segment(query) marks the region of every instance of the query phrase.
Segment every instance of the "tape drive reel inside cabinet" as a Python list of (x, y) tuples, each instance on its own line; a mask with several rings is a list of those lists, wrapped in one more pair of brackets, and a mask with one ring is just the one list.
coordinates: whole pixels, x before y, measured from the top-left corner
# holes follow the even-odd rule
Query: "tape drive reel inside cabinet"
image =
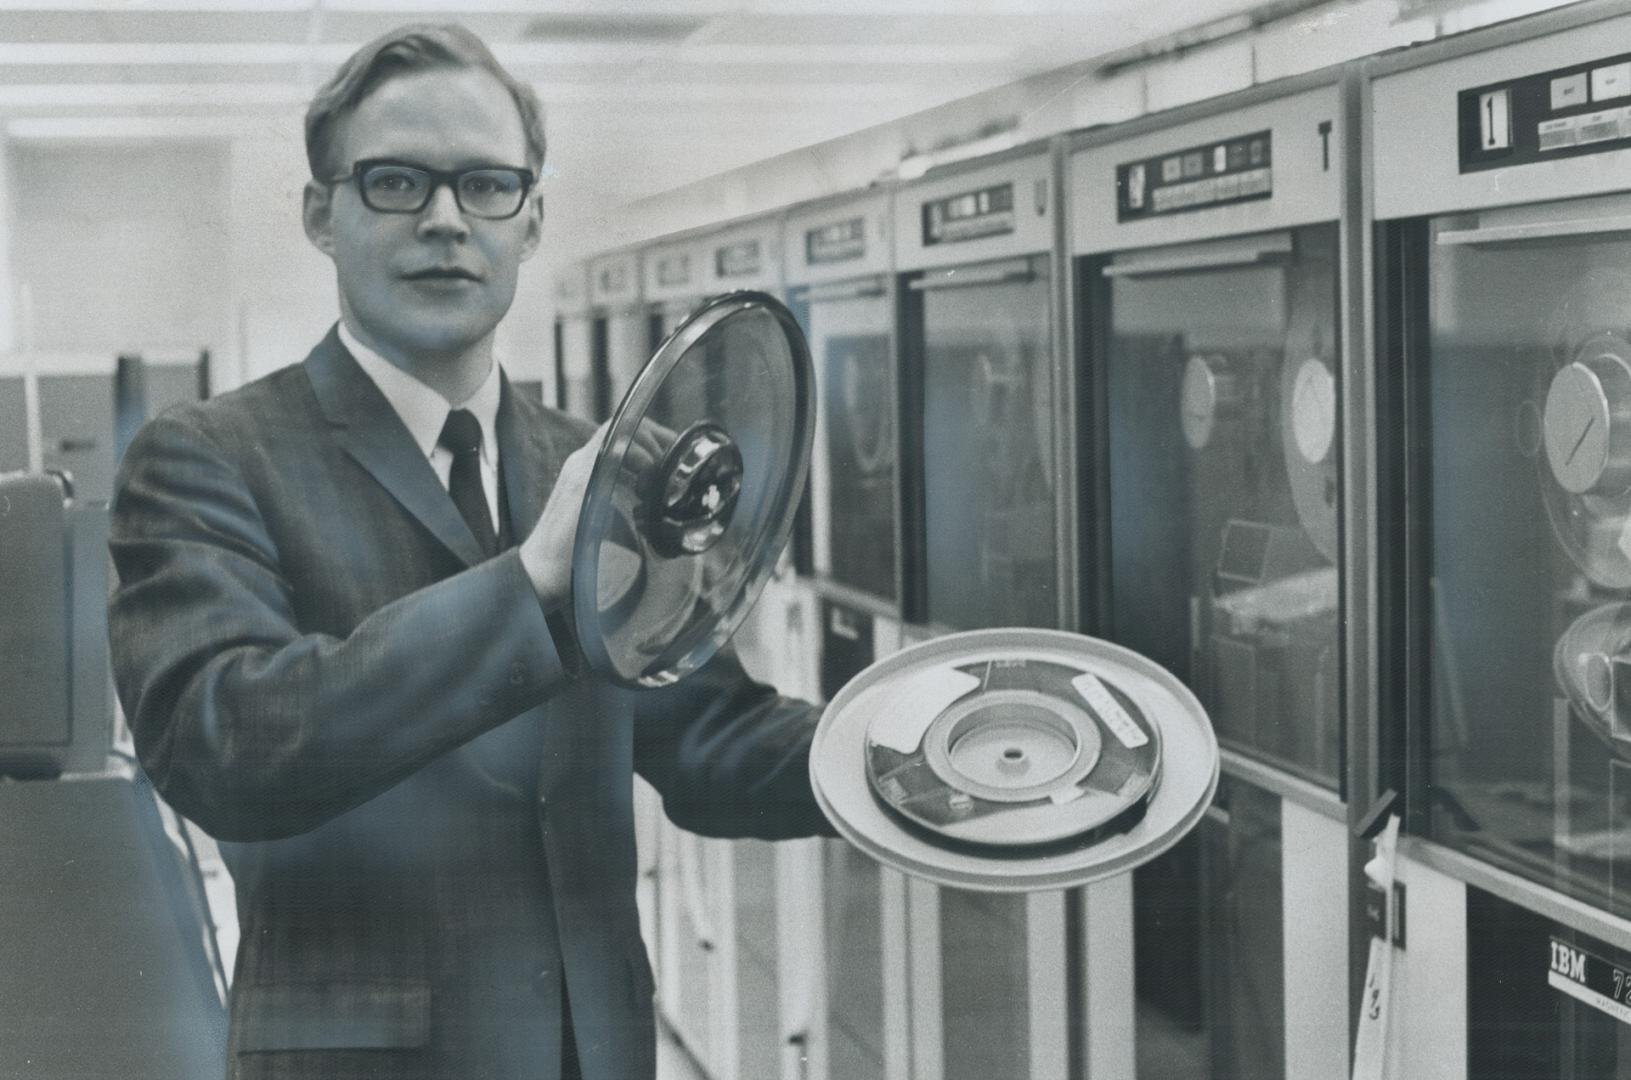
[(1272, 759), (1330, 775), (1336, 771), (1339, 448), (1334, 256), (1306, 233), (1298, 241), (1297, 262), (1263, 280), (1284, 306), (1277, 346), (1262, 341), (1267, 327), (1251, 327), (1236, 344), (1226, 330), (1198, 326), (1177, 339), (1186, 349), (1176, 425), (1182, 435), (1196, 602), (1201, 615), (1195, 681), (1217, 718), (1220, 734)]
[(1575, 609), (1588, 604), (1559, 637), (1554, 654), (1554, 674), (1577, 715), (1623, 759), (1631, 760), (1631, 603), (1590, 603), (1631, 589), (1631, 273), (1602, 267), (1584, 273), (1555, 307), (1548, 332), (1552, 355), (1538, 367), (1534, 401), (1540, 402), (1537, 477), (1551, 527), (1561, 549), (1586, 580), (1577, 582)]

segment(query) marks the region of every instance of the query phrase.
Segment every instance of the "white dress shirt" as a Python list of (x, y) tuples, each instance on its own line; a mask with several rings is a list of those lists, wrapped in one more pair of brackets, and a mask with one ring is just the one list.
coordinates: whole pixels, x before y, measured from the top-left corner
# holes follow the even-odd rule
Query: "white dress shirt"
[(342, 320), (338, 326), (338, 337), (393, 408), (432, 467), (444, 489), (448, 488), (453, 454), (437, 443), (449, 414), (455, 406), (470, 411), (481, 425), (482, 443), (480, 459), (482, 481), (495, 533), (501, 533), (499, 513), (498, 446), (496, 439), (496, 420), (501, 393), (500, 366), (494, 360), (484, 381), (466, 402), (450, 404), (442, 395), (358, 341)]

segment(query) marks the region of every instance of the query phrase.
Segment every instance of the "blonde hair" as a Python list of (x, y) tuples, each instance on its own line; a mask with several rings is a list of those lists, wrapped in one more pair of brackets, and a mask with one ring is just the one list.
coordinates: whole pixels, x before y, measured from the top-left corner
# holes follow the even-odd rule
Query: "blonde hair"
[(395, 76), (437, 69), (473, 69), (490, 73), (504, 86), (516, 104), (528, 145), (528, 165), (535, 174), (541, 171), (546, 147), (541, 105), (532, 89), (505, 70), (481, 39), (467, 29), (455, 24), (414, 24), (395, 29), (369, 43), (350, 56), (319, 90), (308, 107), (304, 124), (306, 151), (313, 178), (332, 181), (345, 164), (334, 160), (334, 146), (339, 126), (376, 87)]

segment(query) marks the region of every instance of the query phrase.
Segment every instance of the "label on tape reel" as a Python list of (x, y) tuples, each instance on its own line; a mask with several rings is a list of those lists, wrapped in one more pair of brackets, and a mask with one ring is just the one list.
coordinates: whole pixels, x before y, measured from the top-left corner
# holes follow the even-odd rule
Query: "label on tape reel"
[(940, 665), (904, 676), (876, 706), (867, 730), (866, 762), (870, 787), (884, 806), (918, 826), (959, 841), (1007, 846), (1060, 842), (1099, 830), (1140, 804), (1152, 791), (1160, 765), (1159, 738), (1133, 702), (1093, 673), (1058, 663), (1016, 659), (990, 659), (973, 663)]
[(914, 753), (921, 745), (925, 734), (937, 716), (956, 701), (978, 687), (981, 681), (978, 677), (949, 665), (912, 674), (900, 680), (882, 706), (878, 719), (868, 731), (869, 741), (907, 755)]
[(1073, 680), (1073, 685), (1113, 734), (1129, 749), (1135, 749), (1148, 744), (1149, 738), (1113, 697), (1099, 677), (1091, 673), (1084, 673)]

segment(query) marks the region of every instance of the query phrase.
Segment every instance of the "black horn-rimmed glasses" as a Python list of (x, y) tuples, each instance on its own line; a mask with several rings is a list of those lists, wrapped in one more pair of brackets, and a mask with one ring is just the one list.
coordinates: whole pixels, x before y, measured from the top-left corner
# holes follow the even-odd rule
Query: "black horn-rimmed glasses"
[(354, 180), (364, 205), (377, 212), (410, 214), (422, 212), (438, 187), (449, 186), (461, 211), (473, 217), (496, 220), (511, 218), (520, 211), (534, 181), (533, 173), (527, 169), (498, 166), (484, 166), (454, 171), (436, 170), (416, 163), (392, 159), (364, 159), (356, 162), (350, 174), (328, 180), (332, 185)]

